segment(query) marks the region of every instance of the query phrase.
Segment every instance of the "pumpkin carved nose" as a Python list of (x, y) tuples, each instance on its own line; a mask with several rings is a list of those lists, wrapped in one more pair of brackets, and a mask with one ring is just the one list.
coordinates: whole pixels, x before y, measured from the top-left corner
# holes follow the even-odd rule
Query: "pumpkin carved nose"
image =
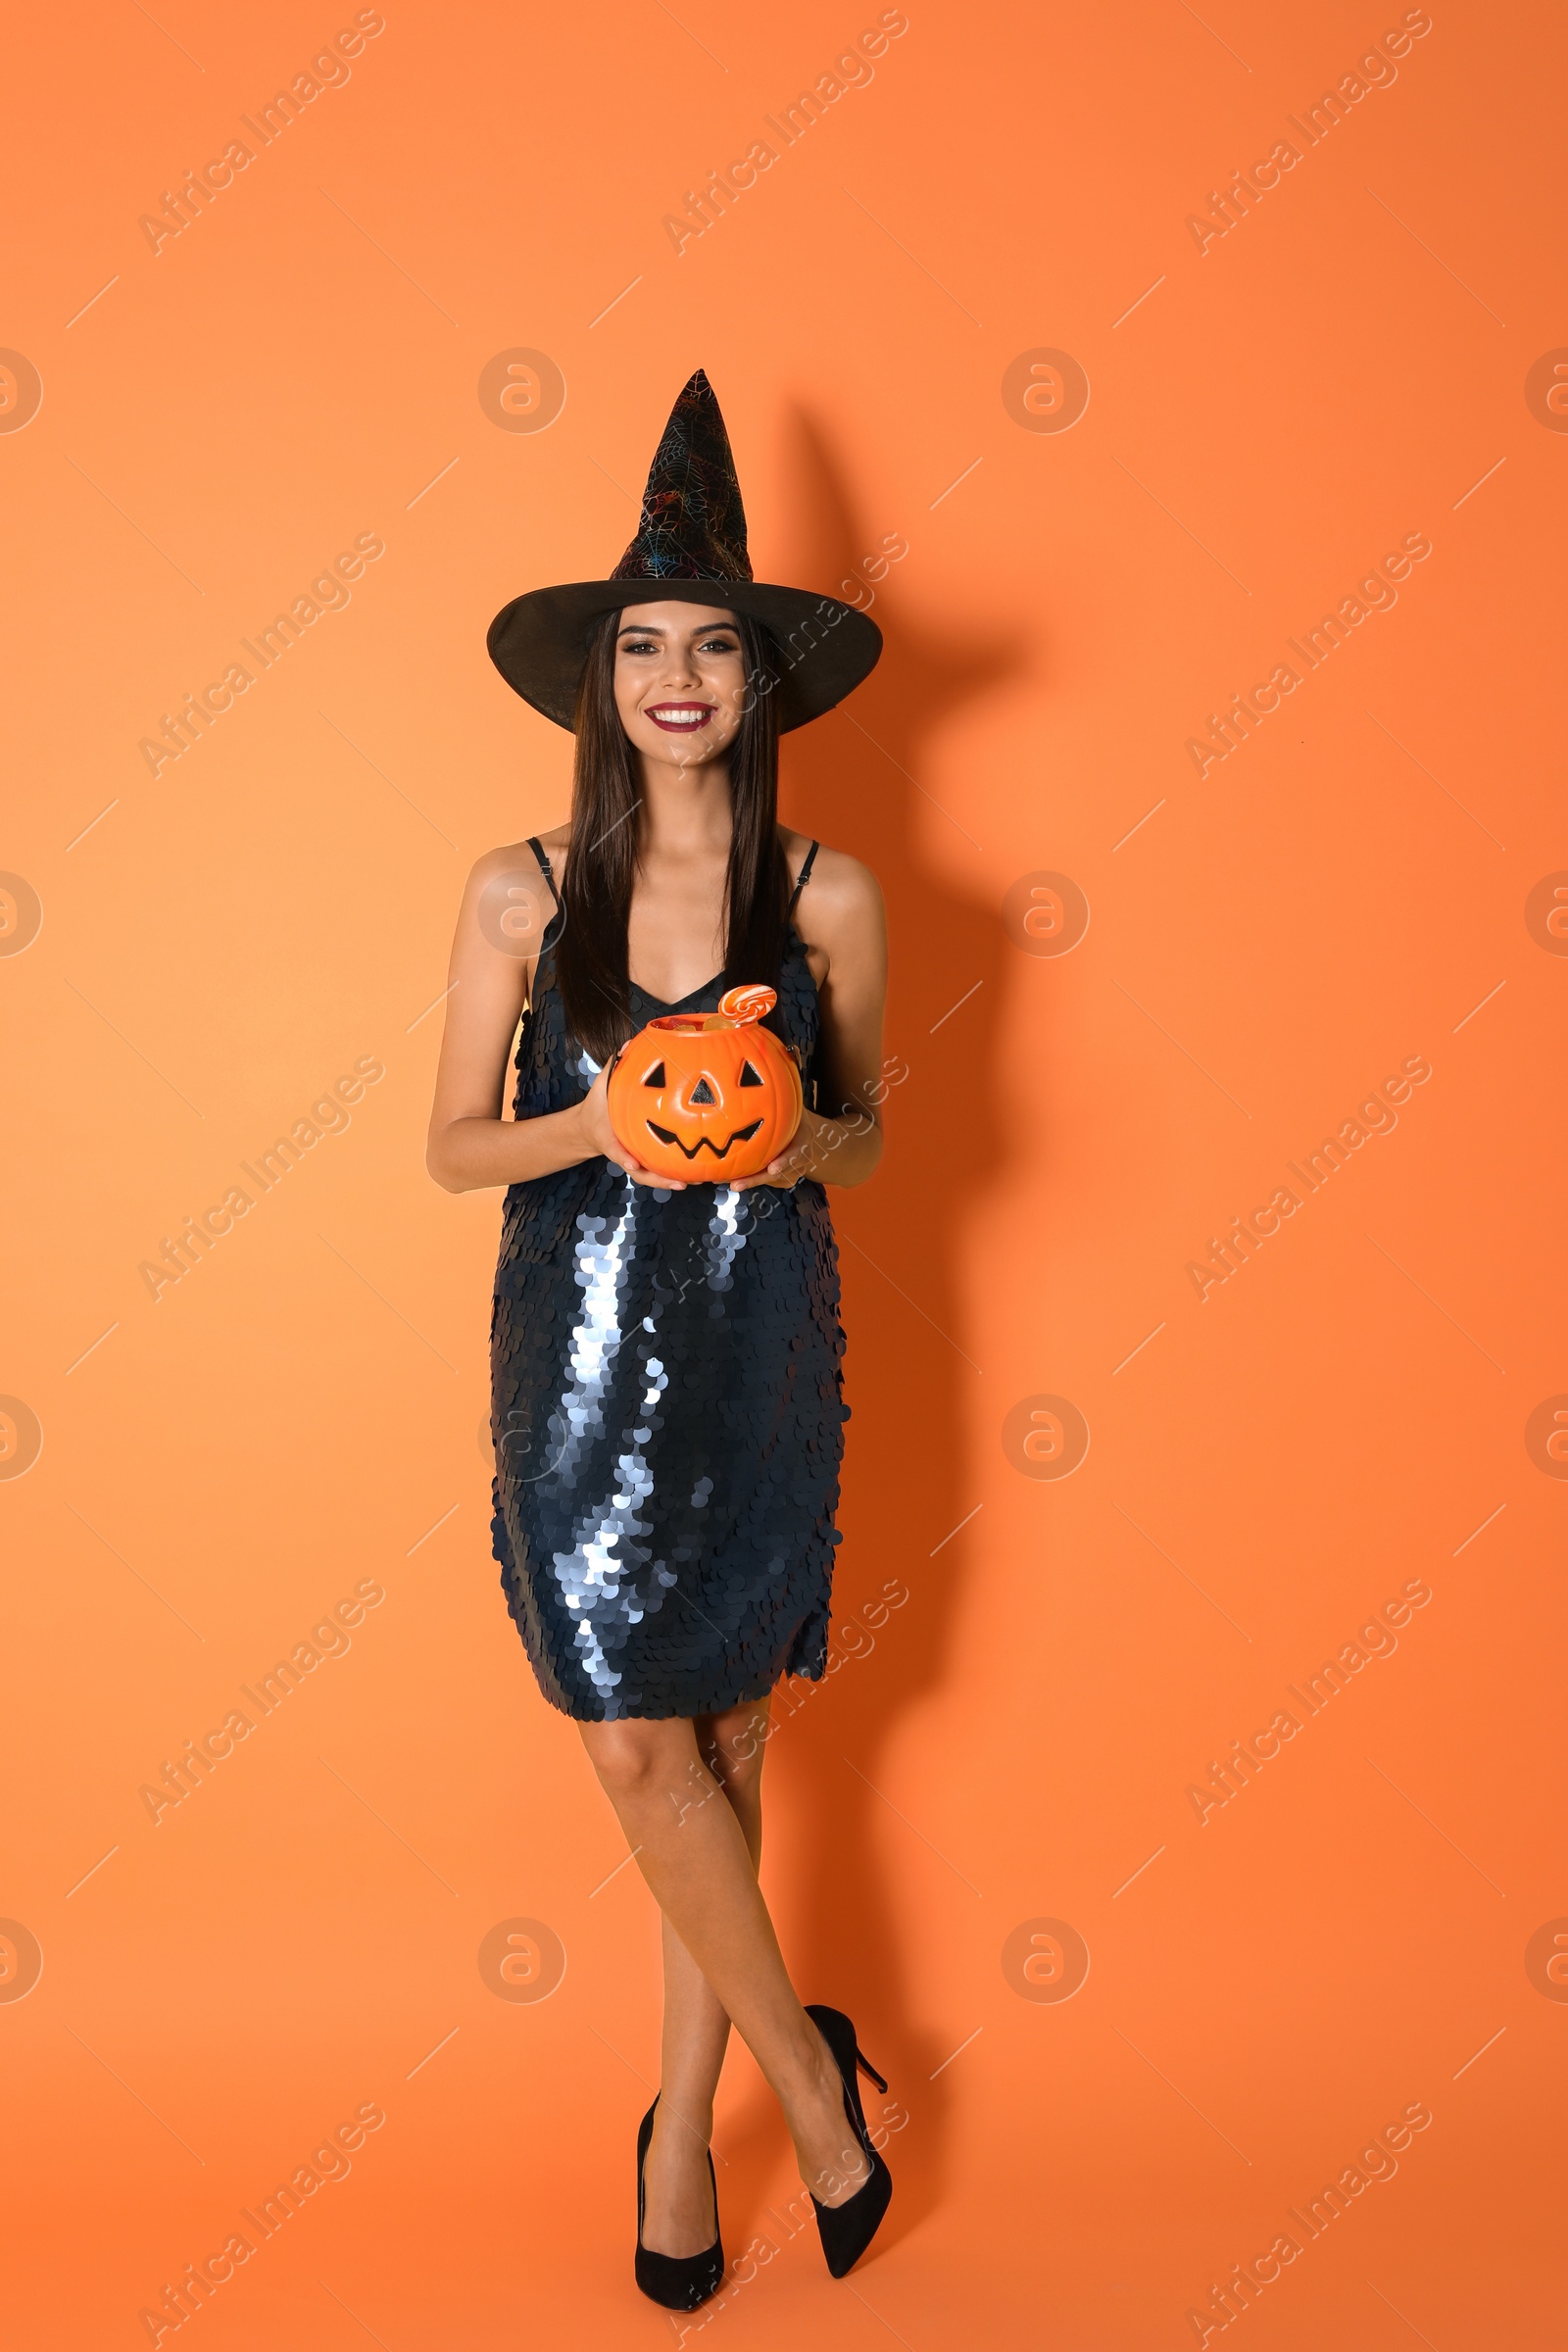
[(703, 1076), (699, 1078), (689, 1097), (689, 1101), (694, 1104), (713, 1105), (716, 1098), (707, 1077)]

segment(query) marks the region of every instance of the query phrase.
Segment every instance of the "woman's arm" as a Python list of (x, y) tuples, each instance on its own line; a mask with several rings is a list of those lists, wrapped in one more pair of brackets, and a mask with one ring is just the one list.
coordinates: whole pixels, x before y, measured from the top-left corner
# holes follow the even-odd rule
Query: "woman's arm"
[(834, 1186), (857, 1186), (871, 1177), (881, 1156), (882, 1049), (887, 974), (886, 920), (880, 889), (871, 870), (846, 854), (820, 849), (794, 919), (817, 972), (821, 1019), (819, 1097), (836, 1116), (805, 1111), (794, 1143), (761, 1176), (737, 1182), (736, 1188), (792, 1185), (807, 1176)]
[(501, 1116), (512, 1042), (531, 985), (542, 923), (528, 922), (515, 942), (507, 935), (518, 900), (549, 910), (549, 891), (524, 846), (497, 850), (476, 861), (465, 890), (452, 950), (445, 1024), (426, 1151), (426, 1168), (437, 1183), (452, 1193), (527, 1181), (597, 1156), (607, 1156), (639, 1181), (678, 1190), (670, 1179), (655, 1179), (626, 1153), (611, 1131), (605, 1098), (609, 1074), (601, 1072), (585, 1100), (567, 1109), (516, 1121)]

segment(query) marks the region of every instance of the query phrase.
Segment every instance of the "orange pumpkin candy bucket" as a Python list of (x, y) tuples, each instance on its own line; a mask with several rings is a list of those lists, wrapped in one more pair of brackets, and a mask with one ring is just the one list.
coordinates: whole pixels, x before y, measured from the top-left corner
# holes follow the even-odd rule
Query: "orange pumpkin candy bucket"
[(756, 985), (730, 988), (714, 1013), (670, 1014), (654, 1018), (623, 1047), (608, 1081), (608, 1109), (612, 1132), (630, 1155), (651, 1172), (687, 1182), (721, 1183), (761, 1173), (792, 1142), (803, 1116), (803, 1089), (795, 1056), (760, 1022), (778, 1001), (771, 988)]

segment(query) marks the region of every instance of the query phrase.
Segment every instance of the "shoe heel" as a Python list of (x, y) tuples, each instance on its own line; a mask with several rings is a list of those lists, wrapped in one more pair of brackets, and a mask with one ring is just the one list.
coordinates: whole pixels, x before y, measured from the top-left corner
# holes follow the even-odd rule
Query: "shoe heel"
[(845, 2277), (868, 2247), (887, 2210), (892, 2191), (891, 2175), (866, 2127), (858, 2082), (858, 2069), (885, 2094), (888, 2082), (858, 2047), (852, 2022), (846, 2015), (823, 2004), (807, 2004), (807, 2013), (823, 2036), (841, 2077), (845, 2113), (867, 2159), (867, 2177), (858, 2188), (839, 2206), (828, 2207), (812, 2196), (823, 2252), (830, 2274), (836, 2278)]

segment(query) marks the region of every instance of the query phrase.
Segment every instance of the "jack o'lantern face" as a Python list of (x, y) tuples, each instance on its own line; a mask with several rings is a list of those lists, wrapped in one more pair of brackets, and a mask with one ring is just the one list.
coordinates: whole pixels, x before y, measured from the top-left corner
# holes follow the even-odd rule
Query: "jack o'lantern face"
[(609, 1089), (610, 1119), (618, 1139), (644, 1167), (687, 1182), (719, 1182), (760, 1173), (789, 1144), (801, 1119), (802, 1090), (795, 1058), (771, 1033), (757, 1025), (775, 1001), (772, 990), (757, 988), (730, 991), (715, 1014), (665, 1015), (651, 1022), (631, 1041), (612, 1073)]
[[(671, 1086), (663, 1056), (644, 1071), (641, 1084), (644, 1099), (640, 1106), (648, 1133), (662, 1146), (678, 1151), (691, 1162), (708, 1152), (715, 1161), (725, 1161), (734, 1147), (750, 1143), (764, 1124), (760, 1111), (746, 1121), (745, 1090), (764, 1088), (765, 1080), (751, 1058), (743, 1054), (731, 1097), (723, 1076), (706, 1066), (682, 1072)], [(656, 1111), (676, 1123), (665, 1125)], [(704, 1057), (716, 1063), (718, 1055)]]

